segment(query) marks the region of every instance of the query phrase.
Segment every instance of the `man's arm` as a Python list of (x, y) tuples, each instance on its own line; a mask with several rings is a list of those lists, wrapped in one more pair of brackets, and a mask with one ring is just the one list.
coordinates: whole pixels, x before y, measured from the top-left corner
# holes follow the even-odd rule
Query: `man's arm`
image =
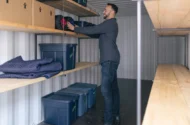
[(107, 23), (104, 22), (100, 24), (95, 26), (87, 27), (74, 27), (73, 25), (69, 23), (67, 24), (69, 28), (69, 29), (73, 30), (77, 33), (85, 34), (88, 35), (99, 34), (103, 34), (107, 32), (109, 27), (107, 24)]
[(95, 34), (91, 35), (86, 35), (92, 38), (99, 38), (100, 36), (100, 34)]

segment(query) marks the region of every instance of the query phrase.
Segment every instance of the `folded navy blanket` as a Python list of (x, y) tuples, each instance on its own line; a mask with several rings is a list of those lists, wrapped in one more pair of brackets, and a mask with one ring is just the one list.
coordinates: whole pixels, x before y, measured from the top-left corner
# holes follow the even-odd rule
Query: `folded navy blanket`
[(24, 74), (12, 74), (10, 73), (6, 74), (2, 74), (1, 73), (0, 78), (12, 78), (25, 79), (29, 79), (41, 77), (50, 78), (55, 75), (59, 73), (59, 71), (55, 72), (46, 72), (34, 73), (30, 73), (26, 74), (28, 73)]
[(49, 58), (50, 59), (44, 59), (36, 60), (24, 61), (21, 56), (19, 56), (1, 65), (0, 66), (0, 72), (2, 72), (5, 74), (1, 74), (0, 77), (1, 78), (18, 78), (23, 79), (21, 78), (29, 79), (33, 78), (44, 77), (49, 78), (57, 74), (62, 70), (62, 66), (61, 63), (57, 62), (53, 62), (53, 59)]
[(58, 62), (53, 62), (53, 59), (49, 58), (48, 59), (32, 60), (28, 61), (24, 61), (20, 55), (19, 57), (17, 57), (1, 65), (0, 66), (0, 71), (6, 73), (15, 73), (19, 74), (24, 73), (32, 73), (30, 72), (34, 73), (37, 72), (35, 73), (42, 72), (51, 72), (60, 71), (62, 69), (62, 65)]

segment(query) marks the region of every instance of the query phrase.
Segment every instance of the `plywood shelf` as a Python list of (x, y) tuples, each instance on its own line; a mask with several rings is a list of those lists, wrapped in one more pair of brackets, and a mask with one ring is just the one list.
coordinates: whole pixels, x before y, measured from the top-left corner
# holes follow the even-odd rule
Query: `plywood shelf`
[(30, 25), (19, 24), (17, 23), (10, 22), (4, 21), (0, 21), (0, 30), (7, 30), (12, 31), (27, 32), (31, 33), (44, 34), (56, 34), (65, 35), (81, 38), (88, 38), (88, 36), (81, 34), (77, 34), (73, 32), (65, 31), (54, 29), (47, 28), (34, 26)]
[[(190, 28), (190, 20), (190, 0), (146, 0), (148, 1), (144, 1), (145, 6), (152, 21), (155, 29), (173, 29), (186, 28)], [(185, 30), (187, 31), (181, 30), (176, 31), (170, 30), (172, 31), (162, 31), (156, 32), (160, 35), (185, 35), (189, 33), (190, 33), (190, 30)]]
[[(34, 79), (0, 79), (0, 93), (12, 90), (23, 87), (29, 85), (33, 84), (47, 80), (46, 78), (42, 77)], [(55, 76), (53, 78), (55, 77), (64, 75), (74, 72), (87, 68), (94, 67), (92, 66), (96, 66), (100, 63), (96, 62), (80, 62), (82, 63), (78, 63), (77, 62), (76, 67), (75, 69), (62, 72), (61, 72)]]
[(186, 102), (182, 92), (178, 85), (170, 84), (167, 83), (169, 82), (163, 82), (165, 81), (161, 82), (154, 82), (153, 85), (151, 92), (146, 110), (145, 117), (144, 115), (143, 125), (189, 125), (190, 123), (190, 114), (189, 109)]
[(177, 31), (157, 31), (157, 34), (161, 36), (182, 36), (186, 35), (190, 33), (190, 29), (189, 31), (185, 31), (181, 30), (182, 31), (179, 30)]
[(173, 70), (178, 81), (178, 83), (182, 83), (180, 82), (184, 83), (182, 82), (187, 83), (189, 82), (190, 84), (190, 71), (185, 67), (181, 65), (173, 65)]
[(189, 125), (190, 123), (190, 114), (189, 110), (190, 106), (190, 98), (189, 94), (190, 88), (190, 84), (189, 80), (190, 76), (190, 72), (184, 66), (180, 65), (167, 65), (169, 64), (163, 65), (163, 64), (158, 66), (156, 74), (154, 81), (149, 98), (148, 104), (146, 110), (143, 121), (143, 125)]
[(77, 16), (83, 17), (92, 16), (99, 16), (99, 14), (93, 10), (89, 8), (83, 6), (79, 4), (72, 0), (50, 0), (46, 1), (42, 0), (38, 0), (40, 1), (55, 8), (66, 11), (67, 12), (73, 14)]

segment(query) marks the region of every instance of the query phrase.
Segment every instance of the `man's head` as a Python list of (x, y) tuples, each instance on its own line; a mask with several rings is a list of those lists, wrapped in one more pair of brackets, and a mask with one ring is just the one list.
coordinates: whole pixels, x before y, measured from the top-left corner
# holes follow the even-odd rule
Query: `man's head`
[(104, 13), (104, 19), (107, 19), (114, 18), (118, 11), (118, 7), (114, 4), (108, 3), (105, 9), (104, 10), (103, 15)]

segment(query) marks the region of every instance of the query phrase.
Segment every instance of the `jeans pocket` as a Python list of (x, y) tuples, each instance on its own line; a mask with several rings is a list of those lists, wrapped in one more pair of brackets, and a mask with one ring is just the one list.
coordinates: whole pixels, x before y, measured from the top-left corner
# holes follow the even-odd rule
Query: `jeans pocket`
[(111, 64), (111, 61), (107, 61), (102, 63), (101, 64), (102, 68), (103, 67), (107, 66)]
[(102, 73), (109, 74), (110, 72), (111, 63), (112, 62), (108, 61), (106, 62), (105, 62), (101, 64), (102, 68)]
[(111, 61), (106, 61), (108, 62), (105, 62), (101, 64), (102, 68), (102, 75), (107, 75), (112, 76), (116, 75), (114, 74), (117, 73), (118, 66), (119, 64), (115, 62)]

